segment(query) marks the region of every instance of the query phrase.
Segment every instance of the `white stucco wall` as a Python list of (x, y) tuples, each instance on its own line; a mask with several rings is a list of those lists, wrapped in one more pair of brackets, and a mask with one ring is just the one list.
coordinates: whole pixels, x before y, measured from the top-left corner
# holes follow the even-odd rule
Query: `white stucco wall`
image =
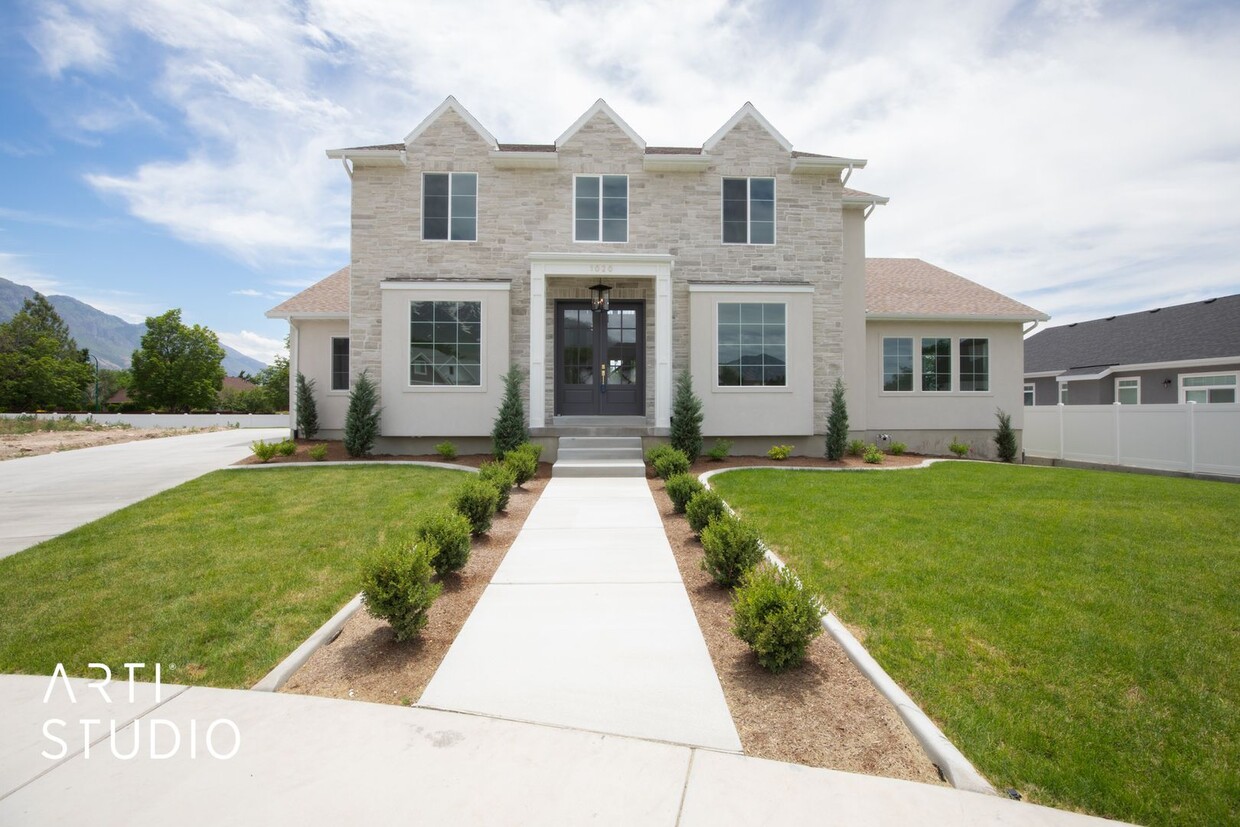
[[(844, 242), (843, 247), (843, 273), (842, 314), (838, 322), (841, 328), (843, 378), (850, 423), (854, 430), (864, 430), (868, 419), (866, 385), (865, 263), (865, 217), (863, 209), (849, 208), (843, 211)], [(819, 432), (825, 432), (825, 417), (815, 424)], [(826, 412), (830, 410), (828, 401)]]
[(342, 431), (348, 404), (348, 390), (331, 391), (331, 337), (348, 337), (350, 324), (345, 320), (319, 320), (304, 319), (292, 321), (297, 330), (296, 343), (296, 370), (307, 378), (315, 381), (314, 394), (320, 429), (326, 432)]

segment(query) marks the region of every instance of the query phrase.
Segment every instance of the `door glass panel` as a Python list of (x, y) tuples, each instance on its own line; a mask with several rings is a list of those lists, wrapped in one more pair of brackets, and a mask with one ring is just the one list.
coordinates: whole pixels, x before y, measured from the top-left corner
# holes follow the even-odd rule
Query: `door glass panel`
[(563, 352), (564, 380), (566, 385), (594, 385), (593, 313), (589, 310), (567, 308), (562, 310)]
[(609, 385), (631, 385), (637, 382), (636, 309), (613, 309), (608, 311), (607, 326), (607, 375), (606, 380)]

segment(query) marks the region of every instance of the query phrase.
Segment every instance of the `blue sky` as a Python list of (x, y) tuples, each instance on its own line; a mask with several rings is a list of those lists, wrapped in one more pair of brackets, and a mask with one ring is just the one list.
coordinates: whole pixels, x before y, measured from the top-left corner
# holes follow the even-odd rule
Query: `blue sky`
[(268, 361), (287, 330), (263, 311), (348, 261), (348, 185), (340, 165), (323, 157), (326, 148), (399, 140), (446, 96), (453, 93), (501, 142), (550, 142), (601, 96), (651, 144), (700, 145), (747, 99), (800, 149), (870, 159), (849, 184), (892, 198), (868, 223), (869, 254), (922, 257), (1051, 313), (1055, 324), (1240, 291), (1240, 3), (1110, 3), (1103, 1), (782, 3), (687, 0), (676, 3), (509, 0), (505, 2), (337, 0), (205, 2), (169, 0), (21, 0), (0, 4), (0, 276), (50, 292), (65, 292), (134, 321), (175, 306), (241, 351)]

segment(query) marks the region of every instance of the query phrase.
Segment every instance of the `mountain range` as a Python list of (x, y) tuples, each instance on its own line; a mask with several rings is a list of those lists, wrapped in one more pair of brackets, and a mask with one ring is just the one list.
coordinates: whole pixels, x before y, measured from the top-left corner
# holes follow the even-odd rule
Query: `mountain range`
[[(101, 367), (115, 369), (130, 368), (132, 352), (140, 347), (140, 341), (146, 330), (146, 325), (130, 323), (116, 316), (108, 314), (72, 297), (64, 295), (47, 295), (47, 299), (66, 324), (78, 347), (88, 348), (91, 354), (97, 357)], [(36, 290), (0, 277), (0, 323), (8, 321), (20, 310), (25, 300), (33, 297)], [(223, 344), (225, 352), (223, 366), (228, 375), (233, 376), (244, 370), (251, 375), (267, 366)]]

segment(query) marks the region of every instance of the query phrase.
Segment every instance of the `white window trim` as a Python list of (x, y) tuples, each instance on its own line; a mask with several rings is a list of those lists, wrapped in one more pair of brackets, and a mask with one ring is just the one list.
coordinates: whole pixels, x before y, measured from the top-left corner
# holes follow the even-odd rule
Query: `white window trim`
[[(720, 175), (720, 204), (719, 223), (721, 244), (725, 246), (736, 246), (775, 247), (778, 242), (778, 222), (777, 218), (778, 204), (778, 185), (776, 176), (762, 176)], [(755, 243), (751, 241), (751, 230), (752, 222), (750, 216), (751, 188), (751, 181), (755, 178), (772, 181), (773, 195), (773, 207), (774, 215), (772, 225), (772, 242), (768, 244), (764, 243)], [(724, 180), (746, 180), (746, 202), (747, 206), (746, 221), (746, 242), (729, 242), (724, 240), (724, 205), (723, 184)]]
[[(885, 335), (880, 337), (880, 347), (878, 353), (878, 395), (903, 397), (913, 395), (929, 398), (965, 397), (969, 398), (994, 396), (994, 374), (990, 367), (989, 342), (993, 340), (991, 336), (941, 336), (913, 333), (914, 334)], [(950, 338), (952, 349), (952, 362), (951, 377), (952, 387), (950, 391), (922, 390), (922, 351), (921, 342), (923, 338), (937, 339)], [(890, 391), (884, 389), (884, 372), (883, 357), (886, 341), (895, 339), (911, 339), (913, 343), (913, 382), (912, 389), (908, 391)], [(987, 341), (987, 377), (989, 389), (984, 391), (962, 390), (960, 365), (961, 351), (960, 343), (963, 339), (982, 339)]]
[[(488, 372), (487, 345), (488, 303), (480, 297), (476, 299), (442, 298), (419, 297), (405, 301), (404, 350), (406, 354), (403, 367), (403, 393), (486, 393)], [(412, 321), (412, 305), (414, 301), (455, 301), (479, 301), (480, 347), (479, 385), (413, 385), (410, 380), (410, 370), (412, 363), (408, 355), (412, 345), (409, 332)], [(458, 288), (448, 285), (438, 285), (441, 290), (450, 291)]]
[(1022, 401), (1024, 400), (1024, 396), (1027, 392), (1030, 396), (1030, 400), (1025, 406), (1036, 406), (1036, 400), (1037, 396), (1036, 391), (1036, 383), (1024, 383), (1022, 391)]
[[(787, 359), (789, 347), (789, 333), (790, 323), (788, 302), (779, 300), (761, 301), (743, 301), (735, 299), (714, 301), (713, 344), (713, 362), (712, 390), (721, 393), (790, 393), (794, 390), (791, 378), (791, 369)], [(719, 380), (719, 360), (718, 356), (719, 344), (719, 306), (724, 303), (733, 304), (780, 304), (784, 306), (785, 344), (785, 381), (783, 386), (751, 385), (720, 385)]]
[[(629, 243), (631, 216), (631, 184), (628, 174), (620, 173), (599, 173), (597, 174), (575, 174), (573, 180), (571, 198), (572, 226), (571, 230), (574, 243), (619, 245)], [(626, 194), (625, 199), (626, 205), (625, 224), (626, 232), (624, 241), (606, 241), (602, 239), (603, 231), (602, 180), (604, 176), (625, 178), (626, 184)], [(577, 198), (576, 194), (577, 182), (579, 178), (595, 178), (599, 180), (599, 216), (598, 220), (599, 238), (595, 240), (583, 240), (576, 237), (577, 222), (576, 205)]]
[(1068, 400), (1067, 400), (1069, 393), (1069, 383), (1062, 381), (1058, 383), (1059, 388), (1058, 393), (1058, 404), (1062, 404), (1066, 405)]
[[(1214, 388), (1231, 388), (1235, 389), (1237, 402), (1240, 402), (1240, 371), (1204, 371), (1193, 373), (1180, 373), (1178, 379), (1179, 394), (1178, 398), (1179, 404), (1187, 404), (1186, 394), (1188, 390), (1199, 391)], [(1230, 376), (1236, 378), (1236, 385), (1208, 385), (1185, 387), (1184, 380), (1188, 378), (1203, 376)]]
[(346, 335), (344, 336), (334, 335), (329, 337), (328, 370), (328, 387), (326, 393), (334, 395), (346, 395), (350, 392), (352, 387), (351, 376), (352, 360), (350, 351), (349, 356), (349, 371), (347, 374), (347, 383), (345, 389), (333, 388), (334, 367), (335, 341), (339, 340), (350, 341), (350, 336)]
[(1114, 384), (1114, 401), (1123, 404), (1120, 399), (1121, 383), (1130, 383), (1135, 382), (1135, 389), (1137, 393), (1137, 401), (1130, 404), (1140, 404), (1141, 400), (1141, 377), (1126, 376), (1128, 377), (1116, 377)]
[[(460, 244), (475, 243), (481, 238), (479, 218), (481, 203), (480, 181), (482, 177), (476, 172), (467, 170), (457, 171), (447, 171), (425, 170), (422, 173), (422, 189), (420, 194), (421, 198), (419, 209), (420, 236), (422, 241), (434, 243), (456, 243)], [(425, 237), (425, 179), (427, 175), (445, 175), (449, 175), (449, 192), (448, 237), (444, 239), (429, 239)], [(459, 174), (475, 175), (475, 235), (474, 239), (452, 239), (452, 216), (451, 212), (452, 196), (452, 177)]]

